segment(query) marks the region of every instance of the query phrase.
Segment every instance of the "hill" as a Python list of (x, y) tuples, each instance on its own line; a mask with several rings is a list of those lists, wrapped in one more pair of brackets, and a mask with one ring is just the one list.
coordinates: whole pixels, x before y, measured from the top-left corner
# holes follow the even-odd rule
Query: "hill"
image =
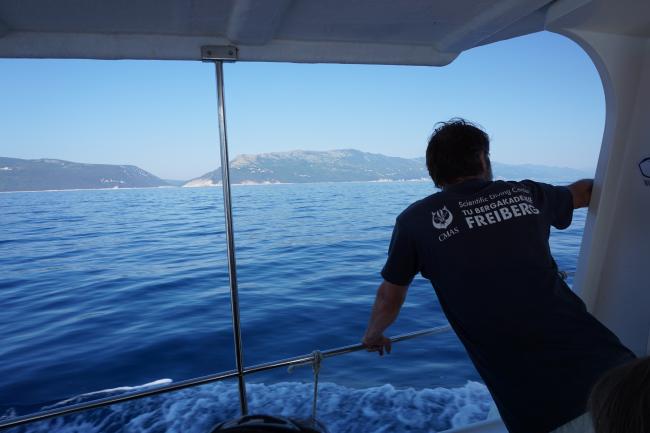
[(132, 188), (137, 187), (151, 187), (168, 186), (167, 182), (138, 167), (130, 165), (85, 164), (55, 159), (41, 159), (29, 160), (13, 158), (0, 157), (0, 191), (32, 191), (78, 189)]
[[(429, 179), (424, 158), (407, 158), (393, 157), (350, 149), (327, 151), (306, 151), (302, 150), (251, 155), (240, 155), (231, 161), (231, 183), (236, 184), (329, 182), (352, 181), (392, 181)], [(540, 181), (553, 182), (569, 181), (590, 175), (575, 169), (534, 165), (516, 165), (493, 163), (494, 179), (508, 179), (517, 180), (528, 178)], [(221, 168), (186, 182), (185, 187), (215, 186), (221, 184)]]

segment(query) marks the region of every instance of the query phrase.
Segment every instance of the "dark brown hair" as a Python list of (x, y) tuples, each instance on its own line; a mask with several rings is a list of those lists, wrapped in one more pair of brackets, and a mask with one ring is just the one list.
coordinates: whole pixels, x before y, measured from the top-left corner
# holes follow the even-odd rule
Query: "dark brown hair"
[(588, 409), (591, 414), (596, 433), (650, 433), (650, 356), (632, 361), (609, 371), (597, 382), (592, 391), (588, 404)]
[(489, 166), (489, 136), (477, 126), (461, 118), (453, 118), (446, 122), (441, 122), (437, 124), (429, 140), (426, 155), (426, 163), (429, 174), (436, 186), (440, 187), (452, 183), (458, 178), (480, 175), (485, 169), (480, 155), (484, 155)]

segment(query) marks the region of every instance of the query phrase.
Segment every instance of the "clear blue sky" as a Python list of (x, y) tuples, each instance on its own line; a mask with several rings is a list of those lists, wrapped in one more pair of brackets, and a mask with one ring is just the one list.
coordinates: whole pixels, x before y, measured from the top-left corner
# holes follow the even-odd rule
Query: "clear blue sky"
[[(444, 68), (420, 67), (239, 63), (226, 65), (226, 99), (231, 157), (241, 153), (257, 153), (298, 149), (319, 150), (346, 148), (406, 157), (422, 156), (434, 123), (459, 115), (482, 125), (492, 137), (492, 160), (509, 163), (530, 163), (594, 169), (603, 133), (605, 105), (601, 81), (588, 56), (575, 43), (555, 34), (541, 33), (470, 50)], [(53, 158), (92, 163), (134, 164), (166, 179), (190, 179), (219, 166), (214, 67), (200, 62), (51, 60), (0, 60), (0, 156), (27, 158)]]

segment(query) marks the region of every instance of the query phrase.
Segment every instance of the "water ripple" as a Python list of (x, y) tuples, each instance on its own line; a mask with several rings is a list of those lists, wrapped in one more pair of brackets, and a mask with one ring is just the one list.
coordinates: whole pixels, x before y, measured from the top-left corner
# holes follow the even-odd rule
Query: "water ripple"
[[(164, 378), (180, 380), (233, 368), (230, 304), (221, 193), (218, 188), (81, 191), (3, 194), (0, 198), (0, 290), (4, 299), (0, 315), (3, 343), (0, 347), (0, 414), (11, 408), (21, 414), (81, 394)], [(409, 203), (433, 192), (429, 183), (362, 183), (233, 187), (233, 198), (245, 361), (251, 364), (357, 342), (364, 330), (396, 215)], [(327, 362), (323, 368), (328, 380), (350, 387), (370, 387), (389, 382), (399, 387), (458, 386), (479, 378), (454, 335), (450, 334), (399, 345), (389, 359), (371, 362), (355, 355)], [(403, 312), (391, 332), (400, 333), (442, 324), (445, 320), (429, 283), (418, 277), (412, 285)], [(574, 270), (585, 214), (578, 212), (571, 230), (553, 233), (552, 246), (561, 268)], [(269, 383), (292, 379), (283, 371), (265, 373), (264, 379)]]

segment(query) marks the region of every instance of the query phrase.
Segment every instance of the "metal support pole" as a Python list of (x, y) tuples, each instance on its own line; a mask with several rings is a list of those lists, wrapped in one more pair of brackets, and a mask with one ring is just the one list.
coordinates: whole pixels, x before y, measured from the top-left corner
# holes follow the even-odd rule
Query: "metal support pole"
[(242, 415), (248, 415), (248, 409), (244, 373), (243, 351), (241, 334), (239, 300), (238, 293), (233, 223), (229, 168), (229, 163), (225, 113), (223, 60), (215, 60), (217, 87), (218, 109), (222, 178), (222, 182), (228, 261), (228, 267), (230, 287), (233, 331), (236, 359), (236, 366), (238, 381), (241, 411)]

